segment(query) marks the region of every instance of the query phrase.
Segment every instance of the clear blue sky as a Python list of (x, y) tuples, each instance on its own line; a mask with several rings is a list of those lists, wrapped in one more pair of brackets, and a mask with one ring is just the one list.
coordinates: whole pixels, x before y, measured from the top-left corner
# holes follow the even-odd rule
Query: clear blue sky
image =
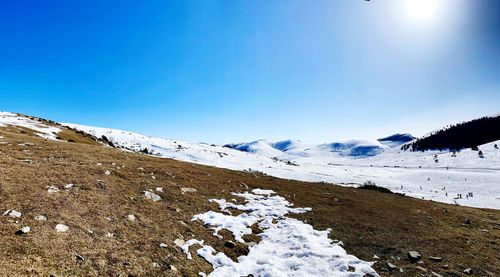
[(153, 136), (183, 140), (219, 143), (248, 141), (261, 138), (277, 140), (290, 138), (315, 143), (354, 138), (372, 139), (396, 132), (407, 132), (420, 135), (449, 123), (500, 112), (500, 0), (383, 0), (295, 1), (291, 0), (239, 1), (235, 0), (219, 1), (25, 1), (3, 1), (0, 8), (0, 110), (29, 114), (58, 121), (129, 130)]

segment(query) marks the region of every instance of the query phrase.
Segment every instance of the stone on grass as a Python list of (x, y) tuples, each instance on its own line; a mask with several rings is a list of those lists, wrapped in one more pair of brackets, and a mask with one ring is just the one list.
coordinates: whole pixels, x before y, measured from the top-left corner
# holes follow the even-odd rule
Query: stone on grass
[(132, 214), (129, 214), (127, 217), (129, 221), (135, 221), (136, 220), (136, 216)]
[(473, 271), (472, 270), (471, 268), (468, 268), (463, 271), (463, 272), (468, 275), (471, 275)]
[(420, 266), (416, 266), (416, 268), (422, 271), (427, 272), (427, 269), (424, 268)]
[(111, 171), (107, 170), (106, 169), (104, 173), (106, 174), (104, 175), (110, 175), (111, 173)]
[(161, 248), (167, 248), (168, 246), (168, 245), (164, 243), (160, 243), (159, 246)]
[(47, 217), (44, 215), (36, 215), (34, 219), (38, 221), (47, 221)]
[(27, 234), (29, 231), (30, 233), (30, 227), (27, 226), (23, 227), (14, 234), (20, 235)]
[(76, 259), (82, 261), (86, 260), (84, 258), (84, 257), (78, 254), (75, 254)]
[(22, 214), (21, 213), (21, 212), (14, 210), (9, 210), (11, 209), (7, 210), (6, 210), (3, 215), (6, 216), (14, 217), (15, 218), (20, 218)]
[(175, 241), (174, 239), (174, 243), (173, 241), (174, 245), (175, 245), (179, 247), (182, 247), (185, 243), (186, 242), (182, 239), (176, 239)]
[(148, 191), (143, 191), (142, 193), (144, 194), (146, 198), (153, 200), (155, 202), (159, 201), (160, 199), (161, 201), (161, 197), (158, 195), (152, 192)]
[(69, 228), (69, 226), (62, 224), (57, 224), (55, 228), (57, 232), (66, 232)]
[(163, 192), (163, 187), (156, 187), (156, 191), (159, 192)]
[(184, 187), (185, 188), (181, 188), (181, 192), (183, 193), (190, 192), (196, 192), (197, 190), (196, 188), (192, 188)]
[(387, 262), (387, 266), (389, 271), (397, 270), (397, 266), (391, 263), (392, 262)]
[(442, 258), (440, 257), (435, 256), (431, 256), (430, 255), (429, 260), (437, 262), (441, 262), (442, 260)]
[(56, 193), (60, 191), (58, 187), (52, 185), (50, 186), (45, 187), (47, 188), (48, 193)]
[(437, 277), (442, 277), (444, 276), (433, 271), (431, 271), (432, 276)]
[(170, 265), (169, 263), (168, 268), (168, 269), (173, 270), (171, 271), (177, 272), (177, 268), (173, 265)]
[(66, 189), (69, 189), (73, 187), (75, 185), (73, 184), (67, 184), (63, 187)]
[(408, 257), (411, 263), (415, 263), (417, 260), (421, 259), (421, 255), (416, 251), (409, 251), (408, 253)]

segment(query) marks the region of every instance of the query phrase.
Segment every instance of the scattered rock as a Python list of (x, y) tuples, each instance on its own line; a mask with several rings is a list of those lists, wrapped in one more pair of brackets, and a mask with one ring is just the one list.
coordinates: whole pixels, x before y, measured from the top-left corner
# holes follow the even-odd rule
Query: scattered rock
[(63, 187), (66, 189), (69, 189), (73, 187), (75, 185), (71, 184), (67, 184)]
[(177, 268), (174, 266), (169, 264), (168, 267), (168, 269), (173, 270), (171, 271), (177, 272)]
[(38, 221), (47, 221), (47, 217), (44, 215), (36, 215), (34, 219)]
[(442, 258), (440, 257), (435, 256), (431, 256), (430, 255), (429, 260), (437, 262), (442, 262)]
[(129, 214), (127, 217), (128, 220), (131, 221), (135, 221), (136, 220), (136, 216), (132, 214)]
[(379, 259), (379, 258), (376, 254), (375, 256), (374, 254), (373, 259)]
[(473, 271), (472, 270), (471, 268), (468, 268), (462, 272), (466, 273), (464, 274), (471, 275)]
[(446, 265), (442, 265), (441, 268), (446, 269), (450, 268), (449, 267), (449, 265), (445, 264)]
[(47, 188), (48, 193), (56, 193), (60, 191), (58, 187), (52, 185), (50, 186), (45, 187)]
[(90, 229), (89, 228), (88, 233), (93, 234), (94, 232), (94, 231)]
[(389, 271), (393, 271), (398, 269), (397, 266), (389, 262), (387, 262), (387, 266)]
[(416, 268), (422, 271), (427, 272), (427, 269), (424, 268), (420, 266), (416, 266)]
[(131, 265), (131, 263), (126, 261), (122, 263), (124, 264), (122, 265), (127, 266)]
[(246, 242), (245, 244), (249, 247), (253, 247), (254, 246), (258, 244), (255, 242)]
[(23, 227), (14, 234), (19, 235), (28, 234), (26, 233), (30, 232), (30, 227), (26, 226), (24, 227)]
[(433, 271), (431, 271), (432, 276), (437, 277), (442, 277), (444, 276)]
[(164, 243), (160, 243), (159, 246), (161, 248), (167, 248), (168, 246), (168, 245)]
[(156, 187), (156, 191), (159, 192), (163, 192), (163, 187)]
[(195, 188), (191, 188), (183, 187), (185, 188), (181, 188), (181, 191), (183, 194), (187, 192), (195, 192), (198, 190)]
[(20, 218), (22, 214), (21, 212), (14, 210), (9, 210), (11, 209), (7, 210), (6, 210), (3, 215), (6, 216), (8, 216), (16, 218)]
[(104, 173), (106, 174), (104, 175), (110, 175), (111, 173), (111, 171), (107, 170), (106, 169)]
[(69, 227), (63, 224), (57, 224), (55, 228), (57, 232), (66, 232), (69, 228)]
[(153, 175), (150, 177), (154, 180), (156, 180), (156, 177)]
[(158, 263), (154, 262), (152, 262), (152, 267), (157, 268), (161, 267), (160, 266)]
[(109, 232), (105, 235), (110, 238), (114, 237), (114, 234)]
[(148, 191), (143, 191), (142, 193), (144, 194), (146, 198), (153, 200), (155, 202), (159, 201), (160, 199), (161, 201), (161, 197), (158, 195), (152, 192)]
[(417, 260), (421, 259), (421, 255), (416, 251), (409, 251), (408, 253), (408, 257), (411, 263), (415, 263)]
[(80, 256), (82, 255), (76, 254), (75, 255), (76, 259), (82, 261), (86, 260), (83, 258), (85, 257)]
[(224, 246), (229, 248), (233, 248), (237, 245), (233, 242), (231, 241), (226, 241), (224, 245)]
[(174, 239), (174, 243), (173, 241), (174, 245), (175, 245), (179, 247), (182, 247), (185, 243), (186, 242), (182, 239), (176, 239), (175, 241)]

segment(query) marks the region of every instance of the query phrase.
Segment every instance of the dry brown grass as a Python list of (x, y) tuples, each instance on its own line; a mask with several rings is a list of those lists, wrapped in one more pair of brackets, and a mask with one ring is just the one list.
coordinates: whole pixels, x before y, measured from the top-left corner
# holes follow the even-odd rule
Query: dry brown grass
[[(12, 208), (23, 213), (19, 223), (8, 217), (0, 216), (0, 276), (177, 276), (196, 276), (199, 271), (210, 272), (211, 266), (198, 256), (189, 261), (177, 246), (171, 243), (176, 239), (203, 239), (217, 250), (223, 250), (233, 259), (247, 252), (245, 245), (239, 244), (232, 250), (223, 246), (226, 239), (234, 240), (228, 232), (222, 232), (225, 240), (219, 240), (212, 236), (212, 231), (200, 223), (190, 221), (193, 215), (218, 208), (215, 204), (207, 202), (211, 198), (235, 198), (229, 193), (246, 191), (241, 181), (251, 188), (273, 189), (297, 206), (312, 207), (314, 211), (296, 216), (319, 229), (333, 228), (331, 237), (343, 241), (348, 252), (366, 260), (372, 260), (373, 254), (381, 257), (374, 267), (383, 275), (390, 274), (383, 271), (388, 260), (404, 269), (404, 276), (421, 276), (422, 272), (406, 260), (407, 250), (417, 250), (422, 254), (424, 263), (420, 266), (447, 276), (454, 273), (460, 276), (465, 268), (472, 267), (476, 276), (500, 276), (500, 238), (500, 211), (453, 206), (373, 191), (287, 180), (244, 172), (228, 170), (131, 153), (95, 144), (93, 140), (69, 130), (59, 135), (65, 140), (73, 139), (75, 143), (44, 140), (26, 130), (8, 127), (0, 129), (1, 140), (11, 144), (0, 144), (0, 212)], [(157, 202), (145, 199), (140, 191), (164, 187), (164, 193), (157, 192), (163, 199)], [(31, 226), (31, 232), (21, 236), (13, 235), (21, 226)], [(62, 222), (71, 228), (65, 233), (57, 233), (54, 226)], [(49, 184), (61, 188), (59, 193), (49, 194), (46, 188)], [(181, 194), (181, 187), (196, 187), (198, 192)], [(428, 256), (441, 256), (445, 260), (440, 263), (429, 262)], [(34, 221), (34, 217), (41, 214), (48, 216), (47, 222)], [(133, 222), (127, 220), (127, 214), (136, 214), (137, 220)], [(74, 183), (74, 188), (68, 190), (62, 189), (68, 183)], [(75, 257), (76, 252), (84, 257), (85, 261), (78, 261)], [(176, 273), (167, 268), (172, 264), (180, 270)], [(26, 142), (34, 143), (34, 146), (18, 145)], [(168, 244), (167, 248), (158, 247), (161, 242)], [(158, 263), (160, 268), (152, 268), (152, 262)], [(450, 269), (441, 269), (442, 264), (448, 264)], [(252, 236), (247, 240), (258, 241), (258, 237)], [(105, 235), (109, 232), (115, 234), (111, 239)], [(105, 170), (110, 170), (112, 175), (104, 175)], [(473, 224), (464, 224), (468, 217)], [(157, 178), (152, 180), (150, 172)]]

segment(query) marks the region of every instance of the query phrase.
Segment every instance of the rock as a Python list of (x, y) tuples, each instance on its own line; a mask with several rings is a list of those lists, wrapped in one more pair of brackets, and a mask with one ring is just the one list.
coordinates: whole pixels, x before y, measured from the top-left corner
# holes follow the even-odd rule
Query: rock
[(175, 245), (179, 247), (182, 247), (185, 243), (186, 242), (182, 239), (176, 239), (175, 241), (174, 239), (174, 243), (173, 241), (174, 245)]
[(196, 188), (192, 188), (184, 187), (185, 188), (181, 188), (181, 191), (183, 194), (187, 192), (196, 192), (197, 190)]
[(154, 180), (156, 180), (156, 177), (153, 175), (150, 177)]
[(67, 184), (63, 187), (66, 189), (69, 189), (73, 187), (75, 185), (71, 184)]
[(375, 256), (374, 254), (373, 259), (379, 259), (379, 258), (376, 254)]
[(34, 219), (38, 221), (47, 221), (47, 217), (44, 215), (36, 215)]
[(237, 245), (233, 242), (231, 241), (226, 241), (224, 245), (224, 246), (229, 248), (233, 248)]
[(163, 187), (156, 187), (156, 191), (159, 192), (163, 192)]
[(392, 264), (391, 262), (387, 262), (387, 266), (389, 271), (397, 270), (398, 269), (396, 265)]
[(125, 261), (126, 262), (123, 262), (124, 267), (125, 266), (127, 266), (131, 265), (130, 262)]
[(136, 220), (136, 216), (132, 214), (129, 214), (127, 217), (128, 220), (131, 221), (135, 221)]
[(160, 199), (161, 201), (161, 197), (158, 195), (152, 192), (148, 191), (143, 191), (142, 193), (144, 194), (146, 198), (153, 200), (155, 202), (159, 201)]
[(437, 262), (441, 262), (442, 260), (442, 258), (440, 257), (435, 256), (431, 256), (430, 255), (429, 260)]
[(177, 268), (174, 266), (169, 264), (167, 267), (169, 268), (167, 269), (173, 270), (171, 271), (177, 272)]
[(6, 210), (3, 215), (6, 216), (8, 216), (16, 218), (20, 218), (22, 214), (21, 212), (14, 210)]
[(161, 248), (167, 248), (168, 246), (168, 245), (164, 243), (160, 243), (159, 246)]
[(473, 271), (472, 270), (471, 268), (468, 268), (462, 272), (466, 273), (464, 274), (471, 275)]
[(152, 267), (157, 268), (161, 267), (160, 266), (158, 263), (154, 262), (152, 262)]
[(114, 237), (114, 234), (109, 232), (108, 231), (106, 235), (109, 239), (110, 238)]
[(437, 277), (442, 277), (444, 276), (435, 272), (431, 271), (432, 276)]
[(69, 227), (63, 224), (57, 224), (55, 228), (57, 232), (66, 232), (69, 228)]
[(23, 227), (14, 234), (19, 235), (28, 234), (26, 233), (30, 232), (30, 227), (26, 226), (24, 227)]
[(47, 188), (48, 193), (56, 193), (60, 191), (58, 187), (52, 185), (50, 186), (45, 187)]
[(427, 272), (427, 269), (424, 268), (420, 266), (416, 266), (416, 268), (422, 271)]
[(80, 256), (82, 255), (76, 254), (75, 255), (76, 259), (82, 261), (86, 260), (83, 258), (85, 257)]
[(466, 219), (465, 225), (466, 224), (471, 224), (471, 223), (470, 219)]
[(417, 260), (421, 259), (421, 255), (416, 251), (409, 251), (408, 253), (408, 257), (411, 263), (415, 263)]
[(255, 242), (246, 242), (245, 244), (249, 247), (253, 247), (254, 246), (258, 244)]
[(449, 267), (449, 265), (445, 264), (446, 265), (442, 265), (441, 268), (446, 269), (450, 268)]
[(110, 175), (111, 173), (111, 171), (107, 170), (106, 169), (104, 173), (106, 174), (104, 175)]

